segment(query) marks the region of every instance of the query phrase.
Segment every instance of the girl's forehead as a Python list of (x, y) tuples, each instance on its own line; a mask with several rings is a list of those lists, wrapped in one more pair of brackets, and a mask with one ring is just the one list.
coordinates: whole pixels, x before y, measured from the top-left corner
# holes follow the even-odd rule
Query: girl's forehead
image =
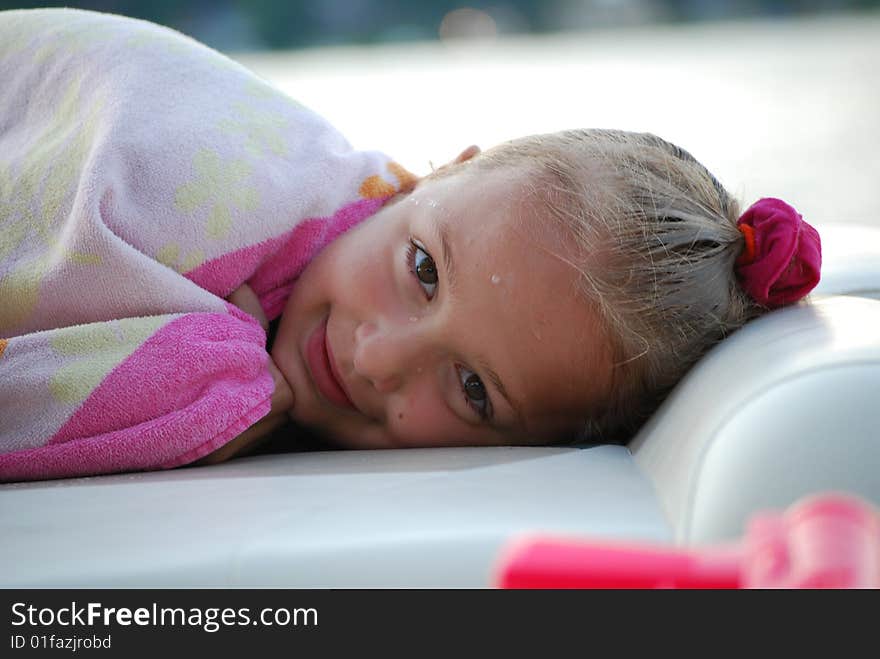
[[(428, 179), (409, 196), (408, 201), (414, 211), (427, 214), (437, 219), (454, 220), (461, 239), (487, 237), (494, 232), (496, 239), (515, 232), (542, 245), (550, 239), (557, 243), (559, 252), (567, 242), (560, 223), (552, 220), (549, 207), (540, 191), (542, 179), (535, 168), (522, 165), (478, 166), (467, 163), (454, 173)], [(486, 222), (489, 214), (503, 222)]]

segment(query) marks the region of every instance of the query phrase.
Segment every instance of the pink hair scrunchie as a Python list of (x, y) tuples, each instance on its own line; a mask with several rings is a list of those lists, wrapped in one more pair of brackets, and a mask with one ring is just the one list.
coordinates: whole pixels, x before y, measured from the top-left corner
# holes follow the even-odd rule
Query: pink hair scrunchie
[(736, 261), (736, 274), (742, 288), (758, 303), (770, 309), (799, 301), (814, 288), (820, 279), (821, 256), (821, 242), (817, 230), (806, 222), (795, 209), (780, 199), (772, 198), (762, 198), (747, 209), (736, 224), (745, 237), (746, 247)]

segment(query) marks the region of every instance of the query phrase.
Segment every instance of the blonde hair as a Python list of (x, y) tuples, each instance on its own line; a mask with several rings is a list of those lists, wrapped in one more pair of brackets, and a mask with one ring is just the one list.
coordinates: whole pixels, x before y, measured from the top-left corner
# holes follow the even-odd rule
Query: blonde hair
[(502, 144), (473, 159), (467, 166), (493, 168), (517, 165), (530, 168), (530, 187), (524, 193), (549, 211), (549, 218), (561, 224), (573, 238), (582, 295), (597, 308), (611, 342), (615, 373), (601, 413), (589, 421), (577, 440), (626, 442), (697, 360), (713, 345), (763, 311), (737, 284), (733, 265), (745, 242), (735, 223), (740, 215), (739, 205), (707, 170), (686, 151), (653, 135), (611, 130), (572, 130), (557, 133), (530, 136)]

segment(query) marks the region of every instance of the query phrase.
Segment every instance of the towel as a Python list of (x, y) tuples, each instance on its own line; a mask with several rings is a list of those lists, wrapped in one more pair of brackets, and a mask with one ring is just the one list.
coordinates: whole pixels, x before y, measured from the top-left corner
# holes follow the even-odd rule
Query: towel
[(377, 211), (390, 196), (412, 184), (413, 176), (381, 152), (356, 150), (325, 120), (229, 58), (173, 30), (140, 20), (74, 9), (0, 11), (0, 307), (0, 480), (27, 480), (175, 467), (196, 460), (227, 442), (268, 413), (273, 386), (263, 330), (256, 320), (223, 300), (245, 282), (253, 288), (269, 320), (279, 316), (300, 272), (328, 242)]

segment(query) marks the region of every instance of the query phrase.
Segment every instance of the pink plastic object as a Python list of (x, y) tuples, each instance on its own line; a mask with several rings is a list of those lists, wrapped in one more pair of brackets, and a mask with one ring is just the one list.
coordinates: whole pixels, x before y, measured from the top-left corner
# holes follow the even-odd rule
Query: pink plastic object
[(866, 502), (851, 495), (828, 493), (802, 499), (782, 513), (761, 513), (750, 518), (744, 539), (735, 544), (697, 549), (683, 549), (657, 545), (617, 544), (547, 537), (524, 538), (514, 542), (503, 551), (497, 572), (497, 587), (514, 589), (533, 588), (549, 589), (570, 588), (713, 588), (880, 588), (880, 513)]

